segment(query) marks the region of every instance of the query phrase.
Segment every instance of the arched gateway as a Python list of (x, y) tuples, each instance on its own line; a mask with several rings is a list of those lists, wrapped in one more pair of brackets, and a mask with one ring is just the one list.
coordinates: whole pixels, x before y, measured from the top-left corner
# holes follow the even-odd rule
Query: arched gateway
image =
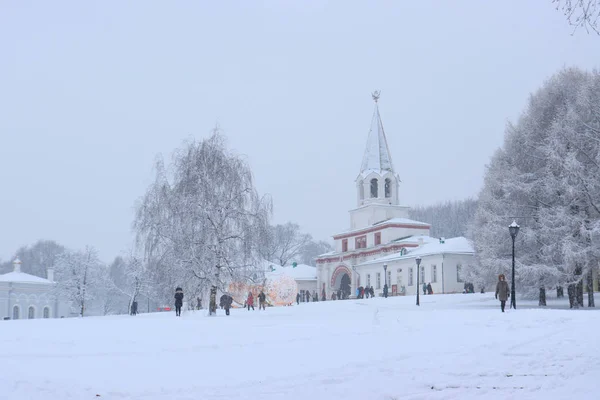
[(334, 271), (332, 275), (331, 282), (331, 287), (336, 291), (341, 291), (344, 298), (348, 298), (351, 293), (351, 278), (352, 274), (349, 268), (343, 265), (339, 265)]

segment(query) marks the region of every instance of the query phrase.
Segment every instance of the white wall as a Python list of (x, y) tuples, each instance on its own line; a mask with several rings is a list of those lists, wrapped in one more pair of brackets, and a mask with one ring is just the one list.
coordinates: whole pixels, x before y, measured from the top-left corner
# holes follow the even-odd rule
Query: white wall
[(49, 307), (49, 318), (58, 318), (62, 316), (67, 317), (70, 315), (70, 306), (68, 302), (56, 300), (52, 293), (53, 286), (35, 284), (13, 283), (6, 283), (4, 282), (0, 284), (0, 319), (7, 317), (13, 318), (13, 309), (15, 305), (19, 307), (19, 319), (28, 319), (30, 306), (34, 308), (34, 319), (43, 318), (43, 312), (45, 307)]

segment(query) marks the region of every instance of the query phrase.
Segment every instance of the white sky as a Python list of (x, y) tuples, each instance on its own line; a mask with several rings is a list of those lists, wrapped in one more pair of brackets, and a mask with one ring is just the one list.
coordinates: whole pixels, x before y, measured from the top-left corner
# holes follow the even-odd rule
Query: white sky
[(402, 178), (401, 199), (410, 206), (475, 196), (481, 187), (484, 168), (494, 150), (501, 145), (505, 123), (518, 117), (530, 93), (562, 66), (598, 67), (600, 37), (579, 30), (575, 35), (550, 0), (528, 1), (297, 1), (167, 2), (163, 1), (55, 2), (1, 2), (0, 10), (0, 258), (8, 259), (19, 246), (50, 238), (70, 247), (95, 246), (107, 262), (130, 244), (134, 202), (142, 195), (153, 177), (152, 164), (158, 152), (168, 155), (188, 137), (205, 138), (217, 121), (227, 135), (231, 149), (248, 157), (260, 192), (272, 194), (275, 208), (274, 222), (295, 221), (320, 240), (349, 227), (348, 210), (355, 206), (354, 180), (359, 170), (373, 109), (370, 92), (381, 89), (380, 109), (395, 167)]

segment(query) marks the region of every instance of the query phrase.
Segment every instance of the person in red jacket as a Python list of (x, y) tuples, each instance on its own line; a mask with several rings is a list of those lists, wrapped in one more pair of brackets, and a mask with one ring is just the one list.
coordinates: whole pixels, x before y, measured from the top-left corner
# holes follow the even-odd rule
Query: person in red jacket
[(254, 305), (253, 307), (254, 301), (253, 294), (250, 292), (249, 292), (247, 300), (247, 304), (248, 310), (249, 311), (251, 307), (253, 311), (254, 309)]

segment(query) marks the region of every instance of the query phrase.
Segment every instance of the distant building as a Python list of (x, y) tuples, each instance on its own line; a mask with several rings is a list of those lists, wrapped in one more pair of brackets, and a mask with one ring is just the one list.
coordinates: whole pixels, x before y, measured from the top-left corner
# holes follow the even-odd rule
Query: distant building
[(58, 299), (55, 294), (54, 270), (50, 269), (47, 271), (48, 279), (21, 272), (21, 262), (18, 258), (13, 261), (14, 271), (0, 276), (0, 316), (4, 319), (23, 319), (46, 318), (56, 318), (70, 316), (70, 303), (66, 301)]
[[(422, 291), (422, 284), (431, 283), (433, 293), (454, 293), (463, 291), (464, 285), (461, 275), (461, 266), (472, 263), (474, 252), (470, 243), (463, 237), (447, 239), (430, 237), (430, 224), (409, 219), (408, 214), (409, 207), (401, 204), (399, 200), (399, 190), (400, 180), (394, 169), (377, 103), (378, 94), (374, 94), (375, 108), (360, 171), (356, 179), (356, 192), (357, 208), (350, 210), (350, 230), (334, 235), (335, 251), (317, 256), (317, 283), (320, 296), (324, 292), (329, 300), (332, 292), (340, 292), (346, 297), (355, 297), (357, 287), (372, 286), (376, 294), (381, 294), (386, 283), (388, 284), (388, 294), (415, 294), (417, 289)], [(417, 269), (415, 260), (419, 256), (422, 260), (419, 270), (419, 288), (416, 287)]]

